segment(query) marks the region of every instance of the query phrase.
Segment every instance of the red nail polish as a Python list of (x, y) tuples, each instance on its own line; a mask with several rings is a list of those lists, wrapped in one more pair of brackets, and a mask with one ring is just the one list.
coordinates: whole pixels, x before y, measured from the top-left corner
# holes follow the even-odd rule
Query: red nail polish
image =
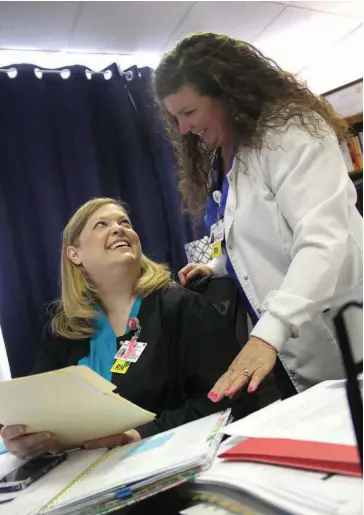
[(226, 388), (228, 389), (225, 389), (224, 393), (227, 393), (225, 394), (230, 395), (232, 393), (230, 388)]
[(254, 391), (254, 387), (253, 386), (249, 386), (247, 390), (250, 394), (251, 393)]
[(216, 401), (218, 399), (218, 395), (214, 392), (210, 392), (208, 395), (208, 399), (209, 397), (212, 401)]

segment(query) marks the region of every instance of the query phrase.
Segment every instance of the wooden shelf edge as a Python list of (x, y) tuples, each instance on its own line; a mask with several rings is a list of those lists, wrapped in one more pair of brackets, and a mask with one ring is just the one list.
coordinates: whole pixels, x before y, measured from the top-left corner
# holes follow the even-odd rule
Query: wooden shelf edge
[(354, 125), (359, 123), (363, 123), (363, 113), (358, 113), (354, 115), (347, 117), (344, 118), (346, 122), (350, 125)]
[(363, 169), (362, 168), (360, 169), (353, 170), (349, 172), (349, 176), (352, 178), (354, 178), (358, 176), (363, 173)]

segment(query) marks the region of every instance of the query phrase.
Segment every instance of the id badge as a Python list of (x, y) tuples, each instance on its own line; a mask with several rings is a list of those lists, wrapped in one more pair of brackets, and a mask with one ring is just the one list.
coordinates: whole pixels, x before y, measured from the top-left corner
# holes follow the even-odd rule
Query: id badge
[[(125, 360), (129, 363), (136, 363), (140, 357), (145, 348), (146, 348), (147, 344), (142, 342), (137, 341), (135, 346), (133, 348), (131, 352), (130, 350), (129, 341), (124, 341), (118, 351), (114, 357), (115, 360)], [(129, 355), (128, 353), (129, 350)]]
[(216, 243), (221, 243), (224, 239), (225, 235), (224, 230), (224, 221), (225, 220), (221, 219), (211, 226), (210, 237), (210, 242), (213, 246)]
[(221, 241), (216, 243), (215, 242), (212, 246), (211, 251), (211, 257), (214, 258), (215, 258), (221, 255), (222, 253), (222, 243)]
[(116, 360), (109, 372), (121, 374), (125, 374), (129, 368), (130, 367), (130, 363), (129, 361), (121, 360)]

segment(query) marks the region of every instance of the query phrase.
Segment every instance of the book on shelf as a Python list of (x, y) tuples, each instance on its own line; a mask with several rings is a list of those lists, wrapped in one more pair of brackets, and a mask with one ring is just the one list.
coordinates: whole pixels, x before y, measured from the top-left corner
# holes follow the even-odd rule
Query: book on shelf
[(363, 167), (363, 161), (362, 138), (362, 133), (351, 137), (344, 142), (340, 144), (342, 154), (349, 173), (356, 170), (361, 170)]

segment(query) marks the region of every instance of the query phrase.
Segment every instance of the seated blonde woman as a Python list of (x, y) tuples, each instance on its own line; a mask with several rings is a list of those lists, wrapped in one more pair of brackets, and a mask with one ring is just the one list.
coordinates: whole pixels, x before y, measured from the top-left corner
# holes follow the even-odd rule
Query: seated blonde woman
[[(142, 407), (158, 414), (155, 421), (129, 432), (85, 443), (86, 448), (109, 447), (140, 439), (191, 421), (228, 407), (232, 402), (228, 397), (215, 405), (208, 398), (208, 393), (216, 381), (230, 364), (240, 349), (231, 329), (225, 325), (224, 319), (198, 295), (176, 286), (167, 267), (153, 262), (143, 255), (139, 238), (132, 226), (125, 209), (114, 199), (100, 198), (87, 202), (76, 212), (67, 225), (63, 234), (61, 269), (61, 297), (54, 317), (44, 331), (39, 358), (33, 373), (40, 373), (78, 364), (86, 365), (116, 385), (119, 394)], [(1, 432), (8, 450), (19, 457), (27, 459), (51, 450), (56, 444), (54, 435), (46, 433), (28, 434), (25, 426), (17, 425), (2, 428)], [(129, 340), (138, 335), (138, 342), (147, 344), (142, 350), (124, 349), (136, 353), (137, 360), (115, 369), (115, 356), (125, 340)], [(238, 417), (249, 413), (252, 400), (242, 396), (234, 402)]]

